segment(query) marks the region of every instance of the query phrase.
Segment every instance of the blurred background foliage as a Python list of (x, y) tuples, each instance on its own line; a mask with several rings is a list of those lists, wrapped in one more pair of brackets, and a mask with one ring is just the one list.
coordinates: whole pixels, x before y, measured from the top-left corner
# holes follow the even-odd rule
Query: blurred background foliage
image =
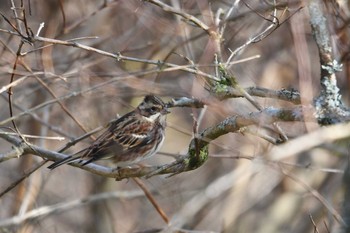
[[(210, 158), (201, 168), (171, 177), (159, 176), (142, 180), (171, 221), (170, 227), (166, 224), (132, 179), (118, 182), (69, 166), (50, 171), (44, 166), (1, 198), (0, 219), (20, 216), (44, 206), (67, 203), (96, 194), (120, 191), (125, 195), (92, 202), (9, 227), (0, 228), (0, 232), (156, 232), (161, 229), (165, 232), (185, 232), (192, 230), (198, 232), (314, 232), (311, 215), (319, 232), (335, 232), (340, 224), (310, 190), (317, 191), (340, 215), (344, 192), (342, 185), (343, 171), (346, 167), (348, 151), (345, 144), (329, 144), (291, 157), (282, 164), (257, 159), (274, 146), (256, 135), (243, 133), (232, 133), (221, 137), (210, 144)], [(149, 164), (165, 164), (173, 161), (173, 157), (186, 153), (193, 134), (193, 116), (203, 115), (199, 131), (216, 124), (229, 116), (248, 114), (257, 110), (243, 98), (232, 98), (222, 101), (216, 100), (206, 88), (206, 84), (200, 76), (178, 70), (164, 72), (153, 65), (140, 62), (120, 61), (78, 48), (37, 42), (32, 46), (25, 43), (14, 80), (29, 76), (13, 88), (13, 116), (51, 100), (74, 93), (78, 94), (62, 101), (74, 117), (89, 131), (106, 124), (110, 120), (131, 110), (138, 105), (144, 95), (151, 93), (161, 96), (165, 101), (184, 96), (205, 99), (208, 104), (206, 110), (174, 107), (169, 117), (165, 143), (159, 154), (142, 163)], [(203, 30), (187, 21), (146, 1), (48, 0), (24, 1), (28, 25), (35, 34), (43, 21), (45, 25), (40, 34), (42, 37), (76, 41), (98, 49), (131, 57), (169, 62), (180, 65), (189, 65), (191, 61), (200, 70), (214, 75), (215, 46)], [(234, 61), (259, 55), (259, 58), (235, 64), (229, 69), (242, 87), (262, 87), (274, 90), (287, 89), (300, 90), (303, 103), (308, 104), (318, 95), (320, 66), (317, 49), (311, 34), (307, 10), (304, 1), (276, 1), (280, 6), (277, 13), (281, 25), (264, 39), (247, 47)], [(273, 10), (271, 1), (185, 1), (172, 0), (164, 2), (200, 19), (208, 25), (215, 26), (213, 20), (218, 12), (226, 12), (237, 2), (231, 15), (227, 20), (221, 48), (223, 59), (270, 23), (264, 17), (269, 18)], [(29, 139), (32, 143), (55, 151), (84, 132), (59, 104), (54, 103), (14, 119), (22, 134), (65, 137), (63, 141), (39, 139)], [(327, 1), (324, 6), (333, 40), (335, 55), (345, 66), (337, 76), (344, 102), (349, 99), (348, 64), (348, 2)], [(8, 85), (21, 38), (0, 31), (0, 86)], [(36, 156), (27, 155), (0, 163), (0, 188), (2, 191), (42, 159)], [(311, 122), (289, 122), (279, 124), (291, 139), (319, 126)], [(0, 101), (0, 120), (3, 127), (11, 127), (7, 93), (2, 91)], [(271, 98), (255, 98), (262, 106), (284, 108), (294, 104)], [(11, 22), (15, 22), (10, 0), (0, 2), (0, 10)], [(77, 151), (90, 143), (89, 138), (70, 149), (67, 153)], [(12, 145), (1, 139), (0, 154), (10, 150)], [(0, 29), (12, 29), (5, 20), (0, 20)], [(55, 92), (55, 98), (38, 79)], [(250, 129), (258, 132), (259, 124)], [(13, 1), (19, 7), (20, 1)], [(83, 91), (95, 86), (91, 91)]]

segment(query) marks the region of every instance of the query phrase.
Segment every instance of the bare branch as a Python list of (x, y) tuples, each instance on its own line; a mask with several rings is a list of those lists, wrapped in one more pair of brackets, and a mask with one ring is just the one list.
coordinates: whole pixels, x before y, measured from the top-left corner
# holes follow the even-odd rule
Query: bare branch
[(316, 111), (316, 116), (320, 124), (331, 124), (348, 121), (350, 120), (350, 111), (343, 106), (341, 99), (341, 95), (340, 95), (335, 74), (338, 71), (340, 71), (342, 66), (333, 58), (330, 36), (326, 19), (323, 8), (323, 1), (319, 0), (312, 0), (308, 7), (310, 14), (310, 21), (313, 34), (319, 51), (321, 67), (321, 87), (322, 89), (320, 95), (315, 102)]
[(217, 36), (215, 32), (216, 31), (211, 30), (209, 26), (204, 23), (197, 18), (192, 15), (186, 13), (168, 5), (158, 0), (144, 0), (158, 6), (163, 10), (166, 12), (172, 13), (178, 15), (182, 17), (186, 20), (193, 23), (194, 24), (202, 29), (209, 35), (213, 36)]
[(71, 201), (65, 201), (61, 203), (49, 206), (43, 206), (33, 210), (29, 211), (22, 215), (15, 216), (10, 218), (0, 220), (0, 227), (4, 227), (17, 226), (29, 221), (37, 220), (37, 219), (49, 216), (50, 215), (60, 213), (86, 205), (90, 205), (100, 201), (104, 201), (112, 199), (133, 199), (144, 196), (143, 192), (139, 191), (117, 191), (113, 192), (107, 192), (89, 196), (85, 198), (78, 199)]

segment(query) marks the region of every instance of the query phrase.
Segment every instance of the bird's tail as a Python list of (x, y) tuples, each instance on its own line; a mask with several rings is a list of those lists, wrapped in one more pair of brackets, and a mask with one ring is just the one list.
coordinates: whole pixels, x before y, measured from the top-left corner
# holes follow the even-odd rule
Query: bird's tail
[(61, 160), (59, 160), (55, 162), (49, 166), (48, 165), (48, 169), (52, 169), (51, 170), (56, 168), (64, 164), (65, 164), (75, 161), (79, 160), (84, 156), (82, 155), (78, 155), (82, 152), (87, 150), (87, 148), (86, 148), (84, 149), (83, 149), (69, 156), (68, 156)]
[(69, 156), (61, 160), (55, 162), (49, 166), (47, 167), (52, 170), (53, 169), (57, 168), (57, 167), (67, 163), (69, 163), (80, 159), (80, 157), (73, 156)]

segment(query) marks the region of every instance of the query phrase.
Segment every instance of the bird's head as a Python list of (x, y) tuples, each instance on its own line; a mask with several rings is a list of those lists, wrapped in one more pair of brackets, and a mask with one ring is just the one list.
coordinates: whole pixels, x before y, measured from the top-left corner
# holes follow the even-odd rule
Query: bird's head
[(165, 122), (165, 116), (171, 112), (167, 109), (166, 105), (160, 98), (153, 95), (147, 95), (138, 107), (139, 113), (149, 121), (152, 122), (164, 120)]

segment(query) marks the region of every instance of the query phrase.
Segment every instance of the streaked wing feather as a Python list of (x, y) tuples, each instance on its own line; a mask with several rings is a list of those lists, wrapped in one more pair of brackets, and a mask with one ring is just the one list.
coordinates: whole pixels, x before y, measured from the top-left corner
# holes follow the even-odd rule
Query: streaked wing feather
[[(129, 149), (140, 146), (144, 145), (149, 139), (152, 135), (153, 124), (149, 122), (142, 122), (142, 125), (139, 119), (137, 122), (130, 123), (126, 125), (126, 123), (123, 127), (123, 130), (117, 131), (114, 132), (115, 138), (116, 141), (123, 146), (126, 150)], [(146, 134), (144, 133), (147, 132)]]
[[(149, 143), (153, 136), (152, 127), (153, 129), (152, 123), (145, 124), (143, 121), (142, 128), (140, 126), (142, 122), (134, 122), (136, 118), (131, 118), (129, 114), (128, 114), (123, 117), (111, 123), (104, 133), (101, 134), (82, 157), (85, 158), (93, 158), (92, 162), (93, 161), (97, 160), (111, 157), (117, 154), (122, 154), (133, 148), (145, 145)], [(125, 119), (129, 117), (129, 120)], [(143, 133), (147, 131), (147, 134)]]

